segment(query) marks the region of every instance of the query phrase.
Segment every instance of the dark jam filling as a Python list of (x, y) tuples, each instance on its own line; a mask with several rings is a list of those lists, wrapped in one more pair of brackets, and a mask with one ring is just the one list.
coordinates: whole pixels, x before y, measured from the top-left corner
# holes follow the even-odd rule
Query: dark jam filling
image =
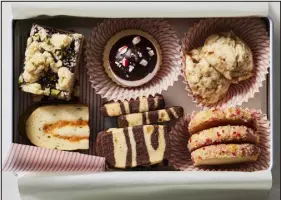
[(129, 35), (131, 36), (126, 36), (120, 39), (115, 43), (110, 51), (109, 58), (109, 63), (112, 70), (116, 75), (122, 79), (130, 81), (135, 81), (143, 79), (145, 77), (155, 69), (157, 61), (157, 57), (156, 50), (153, 44), (149, 40), (144, 37), (136, 35)]

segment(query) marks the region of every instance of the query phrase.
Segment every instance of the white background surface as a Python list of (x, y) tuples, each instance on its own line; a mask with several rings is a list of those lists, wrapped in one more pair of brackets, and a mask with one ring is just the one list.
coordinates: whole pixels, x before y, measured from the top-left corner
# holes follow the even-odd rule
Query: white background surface
[[(280, 147), (278, 143), (280, 141), (280, 134), (279, 136), (280, 131), (275, 130), (275, 133), (279, 138), (275, 137), (275, 150), (274, 152), (275, 156), (274, 163), (276, 164), (273, 169), (273, 187), (268, 197), (260, 196), (263, 200), (265, 198), (272, 199), (280, 199), (280, 164), (279, 166), (280, 160)], [(17, 178), (11, 173), (3, 173), (3, 190), (2, 188), (3, 194), (3, 200), (18, 200), (20, 199), (17, 186)], [(275, 27), (275, 35), (276, 41), (274, 42), (276, 46), (275, 51), (275, 58), (279, 58), (280, 52), (280, 7), (280, 3), (270, 3), (270, 16), (273, 18)], [(2, 16), (9, 16), (10, 8), (6, 3), (2, 5), (2, 12), (3, 10)], [(275, 67), (279, 68), (279, 71), (276, 71), (276, 75), (280, 75), (280, 59), (275, 61)], [(275, 98), (280, 102), (280, 92)], [(279, 114), (279, 118), (275, 119), (277, 123), (280, 119), (280, 112)], [(279, 87), (280, 83), (281, 82), (274, 84)], [(5, 46), (1, 48), (5, 51)], [(278, 88), (278, 92), (279, 90), (281, 88)], [(6, 93), (2, 95), (7, 95)], [(275, 110), (280, 110), (279, 108)], [(4, 31), (6, 30), (2, 30), (2, 32)], [(278, 81), (281, 81), (279, 80), (275, 79)], [(3, 113), (4, 117), (6, 117)], [(277, 48), (278, 44), (279, 47)], [(280, 109), (280, 103), (279, 106)]]

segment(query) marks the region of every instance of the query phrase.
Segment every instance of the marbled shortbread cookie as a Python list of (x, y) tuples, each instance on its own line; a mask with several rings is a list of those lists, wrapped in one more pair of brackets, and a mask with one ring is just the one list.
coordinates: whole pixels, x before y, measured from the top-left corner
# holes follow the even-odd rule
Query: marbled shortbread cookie
[(118, 117), (118, 125), (120, 128), (132, 126), (136, 126), (141, 125), (158, 123), (170, 121), (176, 119), (177, 119), (183, 116), (183, 108), (181, 107), (172, 107), (168, 108), (159, 110), (141, 113), (136, 113), (125, 115)]
[(118, 168), (129, 168), (133, 167), (140, 166), (150, 165), (162, 162), (165, 159), (169, 157), (170, 145), (168, 133), (168, 129), (166, 126), (156, 125), (147, 125), (143, 126), (140, 126), (124, 128), (113, 128), (103, 132), (100, 132), (96, 143), (97, 147), (96, 147), (98, 155), (105, 157), (108, 164), (113, 167)]
[(165, 101), (162, 95), (154, 95), (156, 96), (143, 97), (135, 99), (136, 100), (132, 99), (128, 101), (126, 100), (122, 102), (120, 102), (122, 101), (105, 103), (101, 108), (101, 114), (104, 116), (108, 116), (112, 117), (117, 116), (124, 115), (132, 113), (139, 113), (161, 109), (165, 107)]

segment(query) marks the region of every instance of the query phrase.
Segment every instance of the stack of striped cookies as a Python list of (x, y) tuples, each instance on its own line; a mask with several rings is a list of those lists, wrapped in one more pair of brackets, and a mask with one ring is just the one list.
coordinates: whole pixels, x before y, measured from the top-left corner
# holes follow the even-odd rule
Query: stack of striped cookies
[(255, 119), (249, 110), (238, 108), (228, 108), (224, 109), (213, 109), (201, 111), (192, 116), (188, 128), (191, 135), (187, 147), (191, 153), (191, 157), (195, 166), (206, 165), (217, 165), (237, 163), (256, 161), (259, 154), (259, 149), (258, 145), (259, 141), (259, 137), (256, 131), (257, 127)]
[(96, 144), (96, 151), (98, 156), (105, 157), (108, 165), (115, 168), (130, 168), (140, 166), (147, 166), (159, 163), (168, 158), (170, 153), (170, 142), (168, 132), (168, 127), (161, 123), (177, 119), (183, 116), (183, 107), (175, 107), (165, 108), (165, 101), (162, 95), (154, 95), (156, 96), (142, 97), (135, 100), (112, 102), (107, 103), (102, 106), (101, 110), (102, 116), (113, 117), (118, 117), (118, 128), (113, 128), (100, 132), (97, 137)]

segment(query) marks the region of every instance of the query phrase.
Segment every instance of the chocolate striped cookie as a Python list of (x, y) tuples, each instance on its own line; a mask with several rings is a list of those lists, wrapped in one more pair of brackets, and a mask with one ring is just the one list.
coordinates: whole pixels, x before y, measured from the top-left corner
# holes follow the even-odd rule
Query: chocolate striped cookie
[(117, 168), (129, 168), (139, 166), (144, 166), (156, 164), (161, 162), (169, 157), (170, 149), (170, 144), (169, 140), (168, 129), (166, 126), (156, 125), (147, 125), (143, 126), (140, 126), (124, 128), (113, 128), (103, 132), (100, 132), (97, 138), (96, 146), (97, 154), (106, 158), (106, 162), (107, 162), (109, 166)]
[(143, 125), (148, 124), (152, 124), (160, 122), (165, 122), (177, 119), (183, 116), (183, 108), (181, 107), (172, 107), (168, 108), (159, 110), (141, 113), (136, 113), (125, 115), (118, 117), (118, 126), (121, 128), (125, 127)]
[(145, 97), (138, 98), (135, 100), (132, 99), (128, 101), (126, 100), (122, 102), (121, 101), (115, 102), (110, 102), (103, 105), (100, 110), (101, 110), (101, 114), (104, 116), (109, 116), (111, 117), (123, 115), (134, 113), (139, 113), (161, 109), (165, 107), (165, 101), (162, 95), (157, 95), (153, 96)]

